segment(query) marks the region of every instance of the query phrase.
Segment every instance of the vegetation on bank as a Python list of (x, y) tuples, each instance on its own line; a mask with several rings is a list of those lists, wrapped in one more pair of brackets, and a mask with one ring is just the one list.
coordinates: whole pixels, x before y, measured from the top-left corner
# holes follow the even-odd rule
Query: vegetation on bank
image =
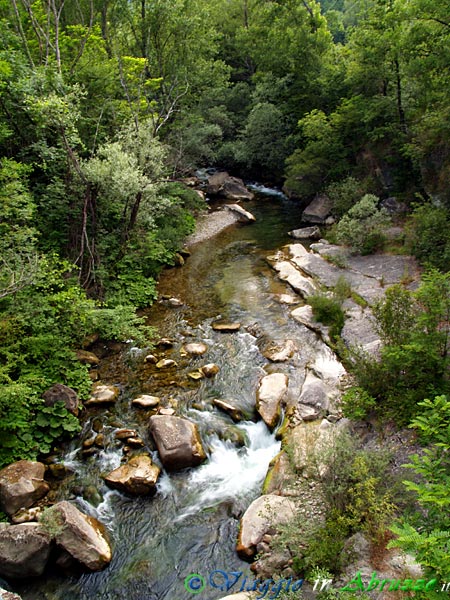
[[(413, 253), (428, 271), (416, 292), (394, 286), (373, 312), (384, 344), (379, 361), (354, 353), (349, 357), (357, 384), (345, 395), (345, 413), (354, 418), (392, 419), (426, 433), (427, 451), (412, 462), (412, 469), (424, 484), (408, 484), (422, 508), (396, 527), (399, 545), (415, 553), (426, 569), (448, 578), (448, 520), (444, 493), (448, 488), (448, 370), (450, 221), (450, 135), (449, 6), (428, 0), (359, 1), (230, 0), (225, 11), (221, 0), (130, 0), (126, 1), (0, 0), (0, 464), (49, 451), (56, 441), (74, 433), (79, 426), (63, 407), (45, 408), (41, 393), (55, 382), (72, 386), (84, 400), (91, 384), (86, 369), (73, 354), (93, 332), (103, 339), (144, 341), (148, 333), (135, 311), (155, 301), (157, 276), (164, 266), (174, 264), (177, 251), (192, 228), (201, 201), (195, 193), (175, 181), (203, 165), (217, 165), (247, 176), (284, 184), (287, 193), (303, 202), (322, 191), (333, 200), (334, 238), (357, 252), (368, 253), (383, 248), (387, 217), (379, 202), (392, 195), (402, 202), (406, 213), (405, 250)], [(385, 501), (377, 495), (379, 474), (357, 452), (359, 477), (349, 483), (354, 499), (337, 515), (331, 510), (331, 530), (349, 533), (369, 524), (352, 520), (353, 503)], [(330, 297), (319, 296), (312, 302), (315, 314), (329, 324), (336, 342), (343, 322), (342, 297), (337, 291)], [(328, 568), (325, 547), (312, 547), (308, 565)]]

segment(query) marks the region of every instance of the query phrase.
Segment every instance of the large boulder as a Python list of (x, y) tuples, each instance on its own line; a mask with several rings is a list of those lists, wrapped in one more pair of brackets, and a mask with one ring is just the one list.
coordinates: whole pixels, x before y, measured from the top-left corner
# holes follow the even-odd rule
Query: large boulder
[(228, 199), (236, 201), (243, 200), (250, 200), (255, 196), (251, 191), (247, 189), (242, 180), (238, 178), (230, 176), (227, 172), (216, 172), (208, 178), (208, 183), (206, 189), (206, 193), (210, 195), (219, 195)]
[(132, 458), (125, 464), (114, 470), (105, 477), (105, 481), (110, 487), (129, 494), (136, 495), (153, 495), (156, 491), (156, 484), (160, 471), (158, 467), (153, 464), (149, 456), (144, 455), (140, 455)]
[(51, 517), (54, 521), (55, 534), (54, 538), (57, 544), (61, 547), (86, 568), (92, 571), (99, 571), (108, 565), (112, 557), (112, 551), (103, 526), (98, 520), (83, 513), (67, 500), (58, 503), (51, 508)]
[(323, 380), (319, 378), (312, 372), (308, 372), (302, 387), (301, 393), (298, 400), (298, 404), (306, 405), (317, 408), (319, 411), (323, 411), (325, 414), (330, 408), (330, 402), (331, 400), (329, 390)]
[(79, 408), (79, 399), (77, 393), (71, 388), (62, 384), (55, 384), (43, 393), (43, 396), (46, 406), (53, 406), (58, 402), (63, 402), (66, 409), (75, 416), (78, 416)]
[(313, 200), (302, 213), (302, 220), (306, 222), (321, 224), (325, 222), (326, 219), (330, 213), (333, 205), (332, 200), (328, 196), (324, 195), (317, 195)]
[(260, 382), (257, 393), (256, 409), (263, 419), (269, 428), (273, 429), (278, 422), (280, 415), (280, 405), (286, 393), (288, 385), (288, 378), (285, 374), (279, 373), (272, 373), (272, 374), (264, 376)]
[(17, 578), (41, 576), (45, 569), (50, 554), (51, 546), (51, 538), (44, 530), (39, 523), (26, 523), (10, 526), (0, 531), (0, 575), (7, 578)]
[(161, 415), (155, 415), (150, 418), (150, 431), (154, 439), (162, 462), (165, 468), (172, 471), (178, 470), (199, 465), (206, 457), (196, 425), (190, 421), (181, 417)]
[(237, 551), (240, 557), (246, 560), (252, 559), (256, 553), (256, 548), (266, 533), (280, 525), (288, 522), (295, 516), (295, 504), (287, 498), (276, 495), (265, 495), (256, 499), (249, 507), (244, 514), (241, 520), (237, 546)]
[(42, 463), (25, 460), (21, 460), (6, 467), (0, 471), (0, 504), (2, 508), (8, 515), (12, 515), (20, 509), (24, 509), (30, 507), (38, 500), (45, 496), (49, 490), (49, 486), (44, 480), (45, 467)]

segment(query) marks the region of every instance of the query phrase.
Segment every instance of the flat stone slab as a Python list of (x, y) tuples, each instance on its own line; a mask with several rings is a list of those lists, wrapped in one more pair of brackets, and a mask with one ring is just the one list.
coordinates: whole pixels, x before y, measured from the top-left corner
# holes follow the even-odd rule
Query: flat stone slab
[(277, 262), (273, 265), (274, 270), (278, 272), (278, 277), (283, 281), (285, 281), (298, 293), (304, 298), (307, 298), (317, 292), (318, 288), (310, 278), (303, 276), (300, 272), (290, 261), (285, 260)]
[(309, 305), (305, 305), (297, 308), (292, 311), (291, 315), (294, 320), (319, 334), (326, 343), (329, 343), (330, 339), (329, 334), (329, 327), (324, 325), (316, 320), (313, 313), (312, 307)]
[(381, 341), (373, 326), (373, 319), (371, 310), (368, 308), (363, 308), (350, 301), (346, 301), (347, 306), (346, 311), (346, 319), (343, 328), (341, 332), (341, 336), (347, 347), (358, 346), (362, 347), (364, 351), (370, 354), (376, 354), (381, 346)]

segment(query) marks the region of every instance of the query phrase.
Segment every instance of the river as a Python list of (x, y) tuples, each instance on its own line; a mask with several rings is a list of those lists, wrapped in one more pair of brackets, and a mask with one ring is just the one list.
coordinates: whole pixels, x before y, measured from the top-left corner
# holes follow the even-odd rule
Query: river
[[(59, 498), (74, 501), (83, 510), (100, 519), (109, 528), (114, 550), (113, 561), (103, 572), (72, 577), (50, 574), (39, 580), (19, 585), (17, 590), (25, 600), (186, 600), (194, 596), (184, 588), (184, 580), (191, 573), (207, 574), (216, 569), (249, 572), (249, 564), (240, 560), (235, 551), (239, 520), (246, 508), (259, 494), (270, 461), (279, 451), (280, 444), (261, 421), (251, 419), (236, 426), (229, 417), (212, 406), (212, 398), (231, 399), (249, 415), (254, 411), (256, 386), (268, 362), (258, 348), (255, 330), (274, 340), (290, 337), (312, 344), (315, 335), (289, 320), (289, 307), (276, 301), (275, 294), (289, 293), (288, 285), (279, 282), (265, 258), (290, 240), (286, 232), (299, 226), (301, 211), (299, 206), (271, 190), (259, 189), (254, 200), (244, 204), (257, 218), (254, 224), (233, 226), (215, 237), (195, 246), (184, 267), (165, 270), (159, 284), (160, 295), (174, 296), (183, 300), (184, 305), (175, 309), (160, 301), (147, 311), (150, 324), (157, 327), (160, 335), (174, 340), (174, 346), (164, 356), (176, 359), (179, 368), (162, 373), (144, 361), (145, 352), (129, 343), (125, 350), (103, 359), (99, 374), (104, 382), (119, 385), (121, 390), (120, 399), (111, 410), (91, 409), (84, 426), (85, 437), (93, 427), (102, 428), (106, 446), (93, 457), (83, 459), (79, 441), (68, 447), (62, 461), (75, 472), (60, 489)], [(177, 413), (197, 422), (209, 459), (200, 467), (175, 474), (162, 474), (154, 498), (132, 498), (107, 489), (100, 476), (120, 465), (122, 451), (113, 434), (118, 427), (134, 427), (148, 445), (148, 449), (157, 460), (148, 432), (146, 411), (131, 408), (130, 399), (142, 393), (160, 396), (164, 405), (176, 406)], [(191, 381), (186, 374), (206, 362), (218, 363), (221, 372), (213, 379)], [(206, 356), (195, 358), (180, 355), (182, 343), (201, 340), (209, 346)], [(242, 322), (239, 333), (230, 334), (213, 331), (211, 323), (219, 318)], [(297, 362), (275, 367), (289, 374), (290, 386), (300, 383), (303, 371)], [(225, 591), (209, 587), (198, 597), (213, 600), (226, 595)]]

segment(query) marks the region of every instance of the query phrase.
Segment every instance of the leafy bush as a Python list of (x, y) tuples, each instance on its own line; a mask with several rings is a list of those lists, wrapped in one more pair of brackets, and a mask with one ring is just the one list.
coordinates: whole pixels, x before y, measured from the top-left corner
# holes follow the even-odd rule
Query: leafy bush
[(389, 223), (389, 217), (387, 212), (383, 209), (377, 209), (378, 198), (373, 195), (367, 194), (346, 213), (336, 226), (336, 232), (337, 240), (341, 243), (350, 246), (353, 253), (369, 254), (381, 248), (384, 241), (383, 230)]
[(337, 436), (334, 442), (311, 457), (312, 469), (316, 465), (317, 476), (320, 480), (327, 517), (325, 523), (316, 521), (305, 524), (303, 515), (297, 514), (292, 522), (280, 527), (280, 535), (277, 543), (295, 552), (294, 567), (300, 572), (305, 573), (310, 580), (316, 568), (324, 569), (333, 573), (339, 573), (346, 559), (343, 551), (346, 538), (356, 532), (361, 531), (377, 542), (383, 537), (394, 511), (393, 494), (393, 481), (387, 470), (391, 458), (386, 451), (370, 451), (362, 449), (357, 439), (349, 433), (342, 433)]
[(334, 216), (340, 219), (361, 199), (363, 192), (363, 188), (361, 182), (352, 177), (347, 177), (347, 178), (331, 184), (325, 189), (325, 193), (333, 201), (332, 213)]
[(16, 460), (25, 458), (35, 460), (39, 454), (49, 453), (56, 442), (70, 437), (81, 430), (78, 420), (65, 409), (63, 402), (59, 402), (51, 407), (46, 407), (43, 400), (32, 387), (19, 383), (1, 386), (0, 391), (0, 468)]
[(344, 416), (353, 420), (361, 420), (367, 417), (376, 406), (376, 400), (365, 390), (360, 387), (355, 386), (343, 393), (342, 400), (342, 408)]
[(357, 349), (351, 351), (352, 368), (358, 387), (363, 389), (368, 395), (363, 397), (359, 391), (355, 392), (353, 396), (346, 395), (347, 409), (356, 409), (361, 417), (364, 407), (364, 400), (371, 398), (376, 400), (376, 406), (366, 404), (367, 408), (374, 408), (377, 414), (384, 419), (392, 418), (401, 425), (408, 424), (418, 411), (418, 404), (424, 397), (450, 392), (448, 347), (450, 303), (450, 275), (433, 271), (423, 274), (421, 285), (414, 294), (398, 286), (393, 286), (387, 290), (386, 297), (374, 306), (375, 326), (384, 343), (381, 349), (379, 358), (367, 355)]
[(316, 294), (309, 297), (307, 302), (311, 305), (315, 319), (325, 325), (330, 326), (330, 336), (333, 340), (340, 334), (345, 320), (345, 316), (341, 306), (341, 302), (334, 297), (331, 297), (324, 294)]
[(420, 528), (404, 519), (392, 527), (392, 531), (397, 535), (397, 539), (391, 542), (389, 546), (395, 546), (414, 554), (427, 573), (446, 581), (450, 580), (450, 497), (448, 492), (450, 484), (450, 402), (447, 396), (439, 396), (431, 400), (426, 399), (418, 404), (422, 412), (412, 421), (410, 426), (418, 431), (423, 441), (429, 445), (421, 455), (414, 455), (407, 467), (420, 477), (419, 481), (404, 481), (406, 488), (415, 492), (420, 508)]
[(407, 228), (406, 245), (408, 249), (422, 264), (437, 268), (445, 272), (450, 270), (450, 214), (447, 209), (434, 206), (430, 204), (426, 204), (421, 206), (416, 206), (407, 224)]

